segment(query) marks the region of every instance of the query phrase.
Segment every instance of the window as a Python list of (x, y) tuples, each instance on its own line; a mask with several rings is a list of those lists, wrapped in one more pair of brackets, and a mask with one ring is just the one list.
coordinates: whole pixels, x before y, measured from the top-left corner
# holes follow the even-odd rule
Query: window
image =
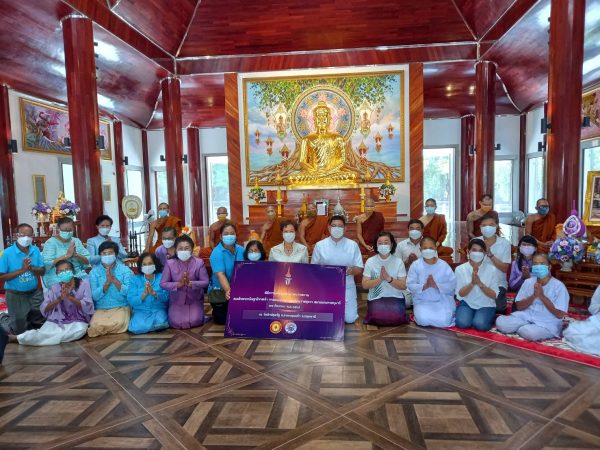
[(527, 211), (524, 213), (534, 213), (536, 212), (535, 208), (537, 200), (545, 196), (545, 160), (543, 155), (536, 156), (528, 158), (527, 163)]
[(511, 159), (503, 159), (501, 160), (495, 160), (494, 165), (494, 209), (499, 213), (513, 213), (513, 165), (514, 161)]
[[(156, 170), (155, 173), (156, 198), (156, 208), (158, 208), (158, 205), (162, 203), (168, 203), (168, 198), (167, 175), (166, 170)], [(157, 211), (154, 212), (157, 214)]]
[[(142, 204), (144, 204), (144, 200), (143, 177), (142, 171), (137, 169), (126, 169), (126, 183), (127, 195), (133, 195), (137, 196), (142, 200)], [(144, 211), (142, 210), (141, 214), (134, 220), (138, 221), (142, 220)]]
[(587, 172), (592, 171), (600, 171), (600, 147), (592, 147), (590, 148), (583, 149), (583, 172), (582, 177), (584, 184), (584, 187), (587, 180)]
[(66, 199), (75, 202), (77, 201), (75, 195), (74, 183), (73, 170), (73, 165), (69, 163), (62, 163), (61, 167), (62, 173), (62, 191), (64, 194)]
[(437, 212), (445, 215), (448, 221), (454, 221), (455, 201), (455, 147), (444, 147), (442, 148), (424, 148), (423, 153), (424, 189), (424, 199), (431, 198), (435, 199), (437, 204)]
[(225, 207), (229, 210), (230, 204), (228, 170), (228, 160), (227, 156), (206, 156), (207, 188), (207, 198), (209, 223), (213, 223), (217, 220), (216, 213), (217, 208), (221, 207)]

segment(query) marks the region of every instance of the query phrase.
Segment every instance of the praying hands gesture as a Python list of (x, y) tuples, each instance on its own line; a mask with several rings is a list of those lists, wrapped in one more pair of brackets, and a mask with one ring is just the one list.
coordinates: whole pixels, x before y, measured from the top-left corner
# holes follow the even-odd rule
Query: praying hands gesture
[(31, 258), (29, 257), (27, 257), (23, 259), (23, 262), (21, 270), (23, 273), (27, 272), (31, 270)]
[(438, 287), (432, 275), (430, 274), (427, 278), (425, 283), (423, 286), (423, 290), (430, 288), (432, 288), (437, 289)]
[(66, 258), (68, 259), (76, 255), (76, 251), (75, 242), (73, 241), (71, 241), (68, 247), (67, 253), (65, 255)]
[(389, 282), (393, 281), (392, 277), (389, 274), (384, 266), (382, 266), (380, 273), (380, 277), (379, 275), (380, 280), (385, 281), (389, 283)]
[(111, 285), (109, 284), (113, 284), (118, 290), (121, 290), (121, 283), (116, 279), (112, 273), (112, 268), (114, 267), (114, 263), (113, 265), (106, 269), (106, 281), (104, 284), (103, 289), (105, 293)]
[(157, 297), (157, 295), (155, 291), (153, 289), (150, 283), (151, 282), (146, 281), (144, 292), (142, 294), (142, 301), (149, 295), (155, 297)]
[(189, 278), (188, 271), (184, 272), (182, 277), (179, 282), (178, 285), (179, 288), (184, 286), (191, 287), (191, 281)]
[(473, 271), (471, 283), (475, 286), (477, 286), (481, 287), (482, 285), (482, 283), (478, 275), (478, 269), (474, 267)]
[(530, 278), (530, 270), (528, 266), (523, 265), (522, 270), (522, 277), (523, 279), (527, 279)]

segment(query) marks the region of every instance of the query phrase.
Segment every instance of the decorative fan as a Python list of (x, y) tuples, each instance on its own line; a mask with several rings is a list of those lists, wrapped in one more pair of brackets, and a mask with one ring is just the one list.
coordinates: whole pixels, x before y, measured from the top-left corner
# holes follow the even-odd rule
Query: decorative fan
[(519, 226), (523, 226), (525, 221), (526, 217), (525, 213), (521, 211), (515, 211), (517, 212), (513, 212), (512, 219), (513, 225)]
[(132, 220), (140, 216), (142, 209), (142, 200), (138, 196), (130, 195), (123, 197), (122, 202), (122, 210), (125, 216)]

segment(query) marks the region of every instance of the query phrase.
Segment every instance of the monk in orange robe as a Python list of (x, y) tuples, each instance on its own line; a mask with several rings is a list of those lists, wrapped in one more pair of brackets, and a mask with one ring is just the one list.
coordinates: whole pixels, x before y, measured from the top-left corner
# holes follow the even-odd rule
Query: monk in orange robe
[(228, 212), (227, 208), (223, 207), (219, 207), (217, 210), (217, 218), (218, 220), (209, 226), (209, 246), (214, 249), (221, 241), (221, 236), (220, 231), (222, 226), (226, 223), (230, 223), (236, 226), (235, 222), (228, 220)]
[(268, 259), (271, 248), (282, 243), (283, 241), (283, 236), (281, 228), (281, 219), (277, 215), (276, 207), (271, 205), (267, 207), (266, 212), (267, 218), (267, 222), (263, 225), (262, 232), (260, 239), (263, 245), (265, 251)]
[(356, 218), (357, 229), (356, 227), (357, 238), (360, 245), (361, 253), (366, 254), (373, 253), (373, 244), (379, 235), (384, 229), (384, 224), (385, 220), (382, 213), (375, 211), (375, 202), (370, 198), (365, 199), (365, 212)]
[(436, 200), (432, 198), (426, 199), (425, 206), (426, 214), (420, 218), (421, 221), (424, 225), (423, 235), (433, 238), (436, 242), (437, 252), (440, 257), (451, 257), (454, 252), (453, 248), (444, 246), (442, 245), (447, 235), (447, 223), (444, 215), (435, 213), (437, 206)]
[(311, 202), (307, 207), (306, 217), (300, 224), (298, 232), (298, 238), (301, 244), (305, 245), (308, 249), (310, 255), (316, 243), (327, 236), (328, 222), (328, 216), (317, 216), (317, 207)]
[(554, 214), (549, 212), (549, 203), (547, 199), (542, 198), (537, 201), (536, 206), (537, 213), (528, 215), (525, 224), (525, 234), (533, 236), (537, 239), (540, 251), (547, 252), (556, 238), (556, 218)]
[[(165, 227), (172, 227), (177, 231), (176, 235), (179, 236), (182, 230), (182, 223), (181, 219), (175, 216), (169, 216), (169, 205), (166, 203), (161, 203), (158, 207), (158, 218), (150, 224), (148, 236), (145, 248), (145, 251), (155, 252), (156, 248), (162, 245), (162, 232)], [(157, 241), (153, 243), (155, 233), (157, 237)]]
[(479, 201), (480, 208), (477, 209), (471, 212), (467, 215), (467, 222), (468, 240), (482, 236), (481, 231), (481, 221), (484, 216), (491, 216), (495, 218), (497, 223), (499, 223), (499, 217), (497, 212), (493, 210), (493, 197), (488, 194), (484, 194)]

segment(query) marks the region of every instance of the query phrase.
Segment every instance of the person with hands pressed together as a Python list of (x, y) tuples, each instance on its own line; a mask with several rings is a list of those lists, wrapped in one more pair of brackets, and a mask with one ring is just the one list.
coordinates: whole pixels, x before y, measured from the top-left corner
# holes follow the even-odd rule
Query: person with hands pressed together
[(91, 320), (87, 336), (94, 337), (109, 334), (123, 333), (127, 331), (130, 318), (130, 308), (127, 299), (128, 289), (132, 275), (132, 271), (117, 258), (119, 247), (115, 242), (107, 241), (100, 245), (99, 250), (101, 258), (101, 263), (93, 267), (90, 273), (90, 281), (94, 303), (96, 311)]
[(162, 244), (156, 248), (155, 254), (164, 269), (168, 260), (176, 256), (176, 250), (174, 245), (177, 234), (177, 230), (172, 227), (164, 227), (161, 234), (162, 240)]
[[(147, 241), (144, 252), (155, 252), (158, 247), (162, 244), (162, 231), (167, 227), (171, 227), (176, 229), (176, 235), (178, 236), (181, 232), (182, 228), (181, 219), (175, 216), (170, 216), (170, 209), (168, 203), (162, 203), (158, 205), (158, 218), (150, 223)], [(154, 241), (155, 234), (157, 237), (156, 243)]]
[(484, 216), (490, 216), (494, 218), (498, 224), (499, 220), (499, 217), (497, 212), (493, 209), (493, 197), (489, 194), (485, 194), (481, 196), (479, 203), (479, 208), (470, 212), (467, 216), (467, 230), (469, 239), (480, 237), (482, 233), (481, 226), (483, 226), (482, 221)]
[[(101, 244), (106, 241), (113, 241), (113, 238), (109, 235), (113, 224), (113, 219), (107, 215), (101, 215), (96, 220), (96, 226), (98, 230), (98, 235), (87, 240), (86, 248), (89, 253), (89, 264), (94, 265), (99, 264), (101, 259), (98, 250)], [(127, 257), (127, 253), (123, 247), (118, 236), (114, 241), (119, 245), (119, 251), (117, 257), (123, 261)]]
[(58, 281), (56, 275), (56, 264), (62, 261), (67, 260), (73, 264), (75, 277), (82, 279), (88, 278), (85, 270), (89, 264), (89, 253), (80, 240), (73, 236), (75, 225), (73, 220), (68, 217), (63, 217), (57, 221), (58, 232), (58, 236), (54, 236), (48, 239), (44, 245), (42, 255), (46, 269), (43, 279), (45, 286), (49, 287)]
[(532, 260), (533, 256), (537, 251), (537, 241), (533, 236), (525, 235), (519, 240), (518, 253), (515, 261), (511, 262), (511, 267), (509, 279), (509, 289), (514, 292), (518, 291), (526, 279), (530, 278), (531, 274)]
[(524, 339), (532, 341), (538, 341), (560, 336), (563, 324), (562, 320), (568, 310), (569, 294), (564, 284), (552, 276), (550, 272), (550, 261), (548, 255), (543, 253), (536, 253), (533, 258), (533, 263), (531, 271), (532, 277), (524, 281), (522, 286), (517, 295), (514, 305), (516, 311), (507, 316), (499, 316), (496, 321), (496, 327), (499, 332), (506, 333), (516, 333)]
[(498, 221), (494, 215), (485, 215), (481, 220), (481, 230), (482, 236), (477, 238), (484, 240), (487, 250), (487, 256), (497, 272), (499, 287), (499, 292), (496, 301), (496, 306), (497, 312), (502, 313), (506, 310), (506, 292), (508, 285), (507, 275), (512, 259), (510, 242), (506, 239), (498, 235)]
[(401, 241), (398, 243), (397, 248), (394, 254), (400, 258), (407, 268), (421, 256), (421, 251), (420, 246), (423, 236), (424, 224), (418, 219), (411, 219), (408, 223), (408, 228), (409, 238)]

